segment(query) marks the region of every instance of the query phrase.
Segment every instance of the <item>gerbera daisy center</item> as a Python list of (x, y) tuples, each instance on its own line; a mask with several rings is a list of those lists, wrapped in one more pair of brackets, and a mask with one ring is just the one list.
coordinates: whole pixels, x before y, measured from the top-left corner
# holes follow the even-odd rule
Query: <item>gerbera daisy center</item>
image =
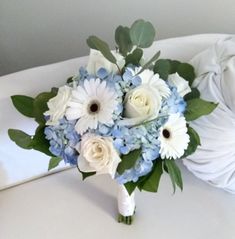
[(88, 112), (92, 114), (97, 114), (95, 113), (99, 112), (100, 108), (100, 103), (97, 101), (92, 101), (88, 106)]
[(168, 129), (164, 129), (162, 132), (162, 134), (164, 138), (169, 139), (171, 136), (171, 134), (169, 130)]

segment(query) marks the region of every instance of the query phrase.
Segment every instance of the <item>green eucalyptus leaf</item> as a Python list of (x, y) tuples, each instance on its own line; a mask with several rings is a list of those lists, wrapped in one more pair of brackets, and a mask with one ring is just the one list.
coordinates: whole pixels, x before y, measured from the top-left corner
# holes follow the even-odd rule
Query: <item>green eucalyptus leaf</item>
[(190, 138), (190, 141), (186, 150), (185, 151), (184, 156), (183, 154), (182, 158), (188, 157), (186, 156), (193, 154), (196, 150), (199, 145), (201, 145), (200, 138), (198, 134), (192, 127), (188, 127), (188, 132), (187, 132)]
[(175, 193), (176, 188), (176, 184), (181, 190), (182, 192), (183, 188), (183, 183), (180, 170), (176, 164), (174, 160), (166, 159), (165, 158), (164, 163), (167, 169), (169, 176), (170, 176), (173, 188), (173, 193)]
[(11, 97), (13, 104), (18, 111), (22, 114), (28, 117), (34, 118), (34, 104), (33, 106), (34, 99), (32, 97), (21, 95), (13, 95), (15, 96), (11, 96)]
[(58, 166), (59, 164), (62, 160), (62, 158), (56, 157), (52, 157), (49, 162), (48, 171)]
[(31, 136), (20, 130), (14, 129), (9, 129), (8, 132), (8, 134), (11, 140), (15, 142), (19, 147), (26, 149), (32, 149), (32, 136)]
[(133, 23), (130, 30), (130, 37), (133, 44), (139, 47), (143, 48), (147, 48), (151, 46), (154, 40), (155, 36), (155, 30), (153, 26), (150, 22), (145, 21), (141, 19), (142, 20), (138, 20)]
[(157, 160), (150, 174), (141, 184), (140, 189), (143, 190), (151, 192), (157, 192), (158, 190), (160, 179), (163, 172), (162, 161), (163, 160), (159, 160), (161, 159)]
[(119, 163), (117, 170), (117, 171), (119, 174), (123, 174), (125, 170), (132, 168), (135, 164), (138, 158), (140, 157), (141, 153), (141, 149), (137, 149), (130, 152), (130, 153), (126, 155), (122, 155), (121, 159), (123, 160)]
[(156, 61), (154, 66), (153, 70), (155, 74), (158, 73), (161, 79), (166, 80), (167, 80), (168, 76), (170, 73), (171, 69), (171, 65), (169, 61), (170, 60), (164, 59), (160, 59)]
[(119, 48), (119, 52), (125, 57), (126, 56), (128, 52), (130, 52), (133, 46), (132, 42), (130, 38), (130, 29), (127, 27), (120, 26), (116, 29), (115, 34), (115, 40)]
[(139, 65), (140, 63), (140, 61), (143, 55), (143, 50), (139, 48), (136, 48), (132, 53), (128, 54), (125, 60), (126, 62), (126, 67), (128, 64)]
[(190, 86), (191, 86), (195, 78), (195, 74), (193, 66), (187, 63), (182, 63), (178, 66), (177, 70), (178, 74), (186, 80), (188, 81)]
[(198, 89), (196, 88), (191, 88), (191, 92), (190, 92), (184, 96), (184, 100), (188, 101), (189, 100), (197, 98), (200, 98), (200, 93)]
[(56, 96), (56, 93), (54, 92), (44, 92), (42, 93), (41, 93), (35, 98), (34, 103), (34, 114), (36, 122), (40, 124), (44, 125), (45, 123), (44, 113), (48, 110), (48, 108), (47, 104), (50, 99)]
[(192, 121), (202, 116), (210, 114), (217, 106), (219, 104), (216, 104), (212, 102), (206, 101), (202, 99), (198, 98), (195, 98), (187, 101), (187, 106), (185, 114), (185, 117), (187, 121)]
[(116, 59), (112, 53), (111, 52), (107, 43), (98, 38), (99, 37), (94, 36), (90, 36), (87, 40), (87, 43), (90, 48), (95, 49), (101, 52), (106, 59), (112, 63), (115, 64), (117, 63)]
[(46, 137), (44, 133), (45, 127), (46, 126), (38, 126), (38, 128), (36, 130), (35, 134), (33, 138), (33, 146), (32, 144), (33, 149), (41, 152), (49, 156), (55, 157), (56, 156), (52, 154), (49, 149), (50, 145), (48, 140), (44, 137)]
[(142, 73), (145, 69), (147, 69), (158, 59), (160, 55), (160, 51), (158, 51), (147, 63), (143, 66), (140, 72), (138, 72), (138, 74)]

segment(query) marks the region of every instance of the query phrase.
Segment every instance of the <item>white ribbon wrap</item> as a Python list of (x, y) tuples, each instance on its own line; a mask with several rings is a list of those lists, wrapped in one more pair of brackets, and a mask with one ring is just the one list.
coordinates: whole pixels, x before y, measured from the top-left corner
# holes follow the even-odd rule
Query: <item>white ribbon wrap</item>
[(135, 208), (135, 195), (134, 191), (130, 196), (128, 193), (124, 185), (118, 185), (118, 207), (119, 213), (123, 216), (132, 216), (134, 214)]

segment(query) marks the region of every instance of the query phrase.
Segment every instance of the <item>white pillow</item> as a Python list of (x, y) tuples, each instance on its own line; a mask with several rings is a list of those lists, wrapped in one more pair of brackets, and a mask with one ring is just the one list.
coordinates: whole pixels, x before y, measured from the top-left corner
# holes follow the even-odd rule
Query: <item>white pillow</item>
[(220, 103), (212, 115), (204, 116), (192, 122), (191, 125), (199, 134), (201, 139), (201, 145), (194, 154), (186, 158), (184, 162), (188, 169), (194, 173), (199, 178), (213, 185), (224, 189), (232, 193), (235, 193), (235, 36), (231, 36), (225, 40), (220, 41), (213, 46), (194, 57), (191, 61), (191, 64), (194, 65), (197, 77), (193, 86), (198, 88), (201, 93), (201, 97), (207, 100)]

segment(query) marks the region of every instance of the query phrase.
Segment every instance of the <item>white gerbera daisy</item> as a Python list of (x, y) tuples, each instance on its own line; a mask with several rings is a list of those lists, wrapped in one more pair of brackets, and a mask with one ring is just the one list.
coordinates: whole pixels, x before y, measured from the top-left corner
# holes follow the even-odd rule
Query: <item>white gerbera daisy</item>
[(189, 141), (189, 136), (187, 133), (186, 121), (184, 117), (179, 115), (180, 114), (174, 114), (170, 115), (168, 120), (165, 124), (165, 125), (160, 128), (160, 134), (159, 138), (160, 142), (160, 154), (162, 158), (171, 158), (175, 159), (179, 158), (183, 155), (185, 150), (187, 149)]
[(96, 129), (99, 122), (105, 124), (113, 124), (113, 118), (112, 120), (113, 112), (118, 104), (116, 92), (108, 87), (107, 86), (105, 81), (101, 82), (99, 78), (95, 79), (87, 80), (84, 81), (84, 86), (79, 86), (74, 90), (72, 91), (72, 95), (71, 99), (68, 104), (68, 108), (66, 112), (66, 116), (68, 120), (72, 120), (79, 119), (75, 126), (76, 131), (80, 134), (82, 134), (88, 129)]

